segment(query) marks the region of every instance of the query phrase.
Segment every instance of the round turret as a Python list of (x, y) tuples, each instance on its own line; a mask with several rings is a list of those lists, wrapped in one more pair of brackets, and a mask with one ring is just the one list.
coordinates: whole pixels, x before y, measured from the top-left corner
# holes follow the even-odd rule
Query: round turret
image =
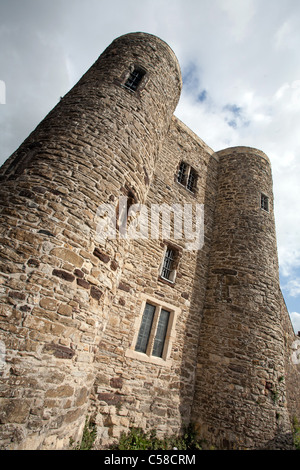
[[(98, 246), (99, 208), (108, 203), (117, 217), (120, 212), (119, 199), (123, 195), (131, 202), (141, 203), (145, 200), (155, 166), (156, 157), (178, 101), (181, 88), (181, 76), (177, 59), (168, 45), (157, 37), (143, 33), (131, 33), (116, 39), (104, 52), (90, 69), (46, 117), (4, 165), (0, 171), (1, 183), (0, 195), (1, 199), (2, 254), (1, 271), (2, 313), (5, 317), (5, 326), (1, 340), (5, 350), (5, 366), (1, 377), (7, 391), (1, 403), (2, 442), (5, 448), (62, 448), (71, 438), (78, 442), (83, 429), (89, 396), (95, 379), (94, 354), (100, 340), (120, 278), (126, 254), (126, 243), (117, 237)], [(22, 377), (22, 389), (15, 387), (17, 377)]]
[(219, 160), (219, 171), (218, 190), (214, 217), (215, 221), (209, 267), (205, 307), (200, 330), (199, 355), (193, 416), (198, 424), (200, 435), (221, 448), (258, 448), (276, 440), (275, 429), (281, 435), (290, 430), (285, 398), (284, 369), (284, 350), (280, 311), (280, 299), (271, 171), (270, 162), (262, 151), (245, 147), (236, 147), (217, 152), (216, 156)]

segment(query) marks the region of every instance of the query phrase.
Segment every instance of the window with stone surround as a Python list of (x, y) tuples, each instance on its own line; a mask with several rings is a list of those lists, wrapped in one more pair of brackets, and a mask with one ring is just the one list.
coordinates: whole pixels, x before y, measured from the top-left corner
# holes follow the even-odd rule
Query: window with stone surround
[(189, 165), (185, 162), (181, 161), (178, 169), (177, 176), (177, 182), (182, 185), (189, 191), (193, 193), (195, 193), (196, 189), (197, 179), (197, 172)]
[(261, 209), (265, 210), (265, 211), (269, 212), (269, 197), (262, 193), (261, 194), (261, 201), (260, 205)]
[(136, 358), (148, 362), (159, 364), (169, 364), (171, 350), (175, 332), (175, 322), (179, 309), (173, 306), (146, 295), (142, 295), (142, 305), (141, 312), (135, 323), (135, 333), (131, 349), (127, 349), (126, 356)]

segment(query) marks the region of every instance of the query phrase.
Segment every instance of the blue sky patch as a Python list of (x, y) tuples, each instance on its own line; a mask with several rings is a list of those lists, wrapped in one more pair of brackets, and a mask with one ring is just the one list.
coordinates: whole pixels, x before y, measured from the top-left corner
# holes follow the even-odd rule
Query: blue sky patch
[(245, 119), (243, 115), (243, 109), (235, 104), (228, 104), (223, 107), (223, 111), (225, 111), (226, 115), (225, 120), (229, 126), (235, 129), (243, 127), (247, 127), (250, 123), (250, 121)]
[(222, 108), (226, 111), (228, 111), (234, 114), (234, 116), (240, 117), (241, 116), (242, 108), (234, 104), (228, 104)]
[(199, 94), (198, 93), (197, 100), (199, 102), (204, 102), (207, 98), (207, 92), (208, 91), (204, 90)]

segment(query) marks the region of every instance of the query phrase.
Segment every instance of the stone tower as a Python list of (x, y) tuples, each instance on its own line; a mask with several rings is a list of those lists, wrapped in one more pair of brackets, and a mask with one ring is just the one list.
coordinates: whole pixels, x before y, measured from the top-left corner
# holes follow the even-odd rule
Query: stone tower
[(280, 304), (280, 294), (271, 169), (269, 160), (265, 154), (259, 150), (245, 147), (236, 147), (217, 152), (219, 163), (218, 193), (216, 198), (214, 234), (211, 250), (205, 306), (200, 332), (198, 368), (195, 390), (194, 412), (202, 434), (219, 446), (233, 448), (257, 446), (259, 441), (262, 447), (280, 435), (288, 433), (290, 426), (286, 401), (284, 362), (284, 340)]
[[(299, 341), (295, 336), (279, 287), (270, 161), (262, 151), (246, 147), (227, 149), (216, 153), (173, 115), (183, 86), (177, 59), (168, 45), (157, 37), (143, 33), (132, 33), (116, 38), (74, 87), (45, 118), (0, 169), (1, 231), (0, 266), (0, 447), (4, 449), (64, 449), (81, 438), (86, 417), (92, 418), (97, 428), (97, 445), (101, 448), (113, 442), (132, 426), (156, 430), (160, 435), (179, 433), (185, 425), (194, 422), (201, 438), (221, 448), (289, 447), (291, 443), (291, 422), (294, 416), (300, 417)], [(140, 225), (139, 211), (151, 217), (143, 219), (145, 229), (153, 214), (152, 207), (158, 208), (157, 227), (172, 208), (174, 214), (169, 220), (170, 235), (159, 236), (159, 230), (135, 238), (128, 236), (127, 228)], [(187, 208), (204, 207), (203, 244), (196, 245), (175, 234), (175, 228), (195, 220), (195, 212), (183, 212)], [(107, 233), (104, 221), (112, 222)]]
[[(179, 98), (181, 89), (180, 69), (175, 55), (166, 43), (149, 34), (137, 33), (123, 36), (113, 42), (75, 86), (57, 105), (10, 158), (1, 169), (2, 284), (3, 288), (2, 314), (6, 317), (7, 323), (1, 337), (6, 349), (6, 366), (2, 378), (5, 389), (5, 398), (1, 399), (2, 439), (8, 439), (11, 447), (31, 448), (46, 447), (60, 441), (65, 443), (70, 437), (77, 441), (85, 420), (89, 395), (95, 379), (94, 358), (95, 347), (99, 342), (117, 288), (126, 254), (126, 241), (108, 241), (104, 248), (97, 243), (97, 209), (104, 203), (114, 204), (117, 213), (119, 198), (122, 194), (137, 203), (145, 201), (152, 177), (157, 156)], [(71, 361), (76, 353), (76, 361)]]

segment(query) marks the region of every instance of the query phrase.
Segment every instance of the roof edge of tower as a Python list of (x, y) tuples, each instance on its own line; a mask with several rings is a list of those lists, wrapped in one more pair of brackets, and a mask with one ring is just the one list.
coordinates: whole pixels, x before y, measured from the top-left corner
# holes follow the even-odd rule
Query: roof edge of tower
[(178, 58), (177, 57), (175, 53), (168, 43), (159, 37), (153, 34), (145, 32), (139, 31), (135, 31), (137, 32), (130, 32), (119, 36), (113, 40), (111, 44), (112, 44), (118, 41), (126, 39), (130, 39), (130, 37), (137, 39), (139, 37), (142, 39), (147, 39), (152, 41), (152, 45), (151, 45), (149, 40), (149, 45), (153, 47), (155, 42), (164, 47), (169, 53), (173, 60), (175, 65), (181, 82), (181, 87), (182, 85), (182, 78), (181, 69)]
[(228, 155), (228, 156), (236, 154), (244, 154), (258, 156), (262, 158), (268, 162), (270, 165), (271, 163), (269, 157), (261, 150), (253, 147), (243, 146), (233, 146), (235, 147), (231, 147), (224, 149), (220, 150), (214, 153), (218, 156), (224, 156)]

